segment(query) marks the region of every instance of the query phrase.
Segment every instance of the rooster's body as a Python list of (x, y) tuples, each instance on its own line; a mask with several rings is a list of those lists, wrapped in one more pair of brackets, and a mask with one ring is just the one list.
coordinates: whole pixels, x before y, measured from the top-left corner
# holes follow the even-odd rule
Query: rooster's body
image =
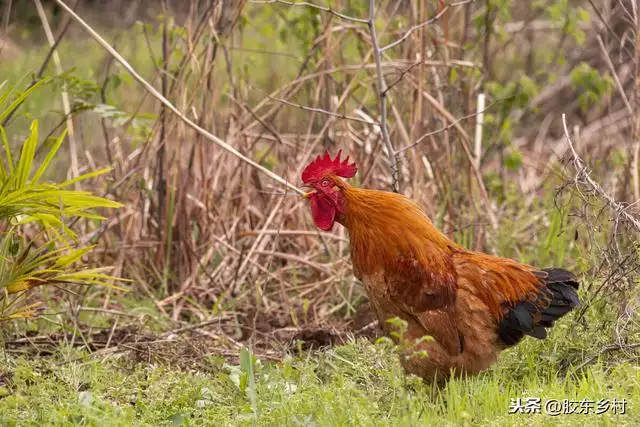
[[(561, 269), (539, 269), (508, 259), (470, 251), (454, 243), (436, 229), (419, 206), (404, 196), (388, 192), (349, 187), (339, 176), (352, 177), (356, 166), (326, 156), (309, 165), (302, 180), (316, 190), (309, 194), (314, 220), (319, 227), (326, 230), (338, 222), (348, 229), (351, 246), (351, 256), (356, 277), (364, 284), (372, 307), (382, 326), (388, 331), (391, 326), (387, 320), (398, 316), (408, 323), (404, 338), (411, 341), (430, 335), (434, 340), (421, 340), (405, 352), (401, 360), (406, 370), (427, 380), (442, 381), (453, 372), (464, 375), (483, 371), (496, 360), (499, 351), (519, 342), (526, 334), (541, 339), (546, 337), (546, 329), (579, 303), (576, 292), (578, 284), (573, 274)], [(417, 350), (427, 350), (424, 358)]]

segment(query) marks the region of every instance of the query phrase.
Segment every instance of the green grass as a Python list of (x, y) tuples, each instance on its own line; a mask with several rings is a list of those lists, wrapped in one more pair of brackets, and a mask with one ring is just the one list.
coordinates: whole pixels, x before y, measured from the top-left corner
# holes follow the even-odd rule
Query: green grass
[[(132, 365), (124, 358), (98, 359), (76, 349), (61, 348), (50, 358), (27, 358), (4, 355), (0, 377), (0, 424), (7, 425), (250, 425), (255, 422), (259, 425), (522, 425), (637, 425), (640, 419), (637, 403), (640, 397), (640, 369), (626, 362), (609, 369), (604, 362), (591, 365), (579, 373), (561, 372), (542, 357), (549, 346), (529, 341), (505, 353), (498, 364), (488, 372), (470, 379), (450, 381), (443, 390), (435, 390), (414, 377), (405, 377), (392, 350), (384, 344), (375, 345), (363, 340), (301, 357), (290, 357), (279, 363), (255, 361), (255, 387), (250, 386), (247, 366), (231, 366), (216, 358), (207, 360), (209, 368), (190, 371), (171, 366), (141, 363)], [(576, 414), (553, 416), (545, 414), (509, 414), (511, 399), (538, 397), (544, 402), (551, 399), (576, 401), (626, 399), (626, 414), (614, 414), (611, 409), (599, 415)], [(527, 371), (519, 358), (526, 358), (527, 353), (534, 355), (541, 369)], [(255, 390), (255, 400), (252, 405), (251, 390)]]

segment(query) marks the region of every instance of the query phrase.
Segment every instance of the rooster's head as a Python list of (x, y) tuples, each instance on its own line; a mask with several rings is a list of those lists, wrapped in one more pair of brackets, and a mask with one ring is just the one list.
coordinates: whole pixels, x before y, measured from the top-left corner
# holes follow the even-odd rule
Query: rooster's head
[(349, 157), (341, 161), (341, 150), (333, 160), (327, 151), (323, 156), (319, 156), (304, 169), (302, 176), (303, 183), (312, 190), (304, 196), (310, 200), (313, 219), (316, 225), (321, 229), (326, 231), (331, 230), (336, 220), (340, 221), (344, 213), (344, 201), (341, 191), (346, 187), (346, 183), (340, 178), (351, 178), (357, 173), (357, 167), (355, 163), (349, 164)]

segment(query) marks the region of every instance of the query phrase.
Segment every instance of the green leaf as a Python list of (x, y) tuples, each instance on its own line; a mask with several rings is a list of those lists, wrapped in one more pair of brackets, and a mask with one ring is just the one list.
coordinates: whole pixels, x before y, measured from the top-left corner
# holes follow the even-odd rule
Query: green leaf
[(40, 166), (34, 174), (31, 181), (34, 183), (38, 182), (40, 178), (44, 173), (57, 153), (67, 133), (66, 128), (59, 137), (55, 141), (53, 146), (43, 161)]
[(451, 69), (449, 75), (449, 83), (451, 84), (456, 84), (459, 78), (457, 69), (454, 67), (452, 68)]
[(11, 154), (7, 137), (4, 128), (0, 125), (0, 137), (2, 138), (3, 146), (5, 150), (5, 154), (7, 157), (7, 170), (5, 170), (4, 166), (2, 161), (0, 159), (0, 165), (1, 173), (0, 178), (1, 182), (5, 182), (7, 179), (7, 175), (13, 173), (13, 166)]
[(50, 81), (50, 77), (45, 77), (34, 84), (23, 92), (19, 94), (17, 98), (8, 106), (2, 111), (0, 111), (0, 122), (3, 122), (5, 118), (23, 102), (27, 98), (36, 90), (45, 83)]
[(590, 16), (589, 12), (585, 9), (581, 7), (578, 7), (576, 11), (576, 15), (579, 22), (583, 22), (587, 24), (591, 23), (590, 22)]
[(21, 188), (26, 186), (29, 173), (31, 170), (37, 146), (38, 130), (38, 124), (37, 120), (33, 120), (31, 127), (31, 133), (24, 142), (23, 145), (21, 154), (16, 172), (17, 178), (17, 187)]
[(522, 153), (518, 150), (513, 148), (507, 152), (504, 159), (504, 163), (506, 168), (514, 171), (518, 170), (521, 166), (522, 162)]
[(254, 359), (249, 349), (243, 348), (240, 352), (239, 356), (240, 360), (240, 367), (244, 374), (241, 378), (241, 385), (244, 377), (245, 381), (245, 390), (250, 400), (254, 415), (257, 413), (257, 402), (254, 367)]

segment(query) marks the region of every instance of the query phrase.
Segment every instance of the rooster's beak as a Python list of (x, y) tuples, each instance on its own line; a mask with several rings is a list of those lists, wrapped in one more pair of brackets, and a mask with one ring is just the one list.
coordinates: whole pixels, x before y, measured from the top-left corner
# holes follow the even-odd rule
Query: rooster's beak
[(307, 199), (311, 197), (310, 196), (316, 192), (310, 185), (303, 185), (303, 187), (305, 187), (308, 189), (312, 189), (312, 191), (306, 192), (300, 197)]

